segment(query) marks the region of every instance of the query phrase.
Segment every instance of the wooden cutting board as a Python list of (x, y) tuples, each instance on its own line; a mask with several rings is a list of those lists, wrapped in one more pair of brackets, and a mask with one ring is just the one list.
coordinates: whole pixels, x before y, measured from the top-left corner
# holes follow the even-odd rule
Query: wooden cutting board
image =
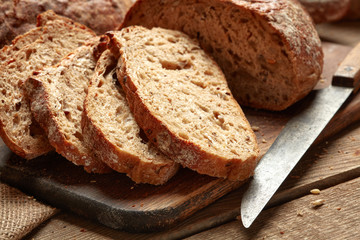
[[(186, 169), (181, 169), (179, 173), (165, 185), (156, 187), (144, 184), (135, 184), (123, 174), (113, 173), (104, 175), (88, 174), (80, 167), (75, 166), (55, 153), (30, 161), (26, 161), (9, 152), (6, 146), (0, 143), (0, 180), (18, 188), (25, 192), (58, 208), (70, 210), (85, 217), (93, 219), (109, 227), (129, 231), (144, 232), (161, 230), (167, 228), (171, 225), (184, 219), (196, 211), (204, 207), (233, 190), (241, 186), (243, 182), (231, 182), (198, 174)], [(261, 151), (261, 155), (266, 152), (288, 120), (302, 110), (317, 92), (313, 91), (308, 97), (287, 110), (279, 113), (248, 109), (244, 109), (246, 115), (252, 125), (258, 129), (256, 133)], [(360, 95), (356, 94), (342, 108), (317, 140), (319, 142), (356, 121), (360, 119)], [(348, 47), (324, 42), (325, 66), (323, 74), (324, 80), (318, 84), (317, 89), (328, 86), (332, 75), (340, 62), (351, 49)]]

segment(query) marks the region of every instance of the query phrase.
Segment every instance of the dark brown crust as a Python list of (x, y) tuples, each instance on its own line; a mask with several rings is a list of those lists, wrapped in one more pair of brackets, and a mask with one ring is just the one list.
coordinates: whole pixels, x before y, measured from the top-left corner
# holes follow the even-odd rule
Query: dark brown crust
[[(191, 142), (178, 137), (175, 133), (171, 132), (168, 127), (163, 124), (161, 120), (157, 119), (151, 111), (146, 106), (138, 94), (136, 86), (132, 82), (130, 75), (127, 70), (121, 48), (113, 37), (111, 43), (113, 49), (120, 49), (120, 57), (117, 71), (118, 79), (124, 90), (131, 110), (138, 124), (144, 131), (149, 139), (164, 153), (174, 160), (178, 162), (185, 167), (187, 167), (201, 174), (205, 174), (216, 177), (226, 178), (232, 181), (244, 180), (252, 176), (257, 162), (258, 150), (256, 140), (252, 155), (245, 159), (226, 159), (208, 152)], [(256, 139), (255, 135), (251, 130), (251, 139)], [(108, 33), (112, 38), (112, 33)], [(240, 113), (242, 111), (239, 106)], [(244, 114), (243, 117), (246, 121)]]
[[(293, 92), (288, 99), (276, 104), (264, 101), (253, 99), (249, 103), (244, 94), (240, 93), (241, 97), (237, 97), (241, 105), (245, 105), (253, 107), (279, 111), (285, 109), (308, 94), (316, 84), (320, 77), (323, 65), (323, 55), (320, 40), (309, 16), (298, 3), (294, 1), (276, 0), (265, 0), (252, 2), (241, 0), (226, 1), (224, 0), (214, 0), (217, 4), (221, 4), (235, 8), (242, 9), (250, 11), (252, 15), (266, 23), (268, 28), (272, 30), (286, 47), (290, 62), (289, 69), (293, 69), (292, 90)], [(182, 29), (176, 18), (177, 14), (174, 14), (174, 19), (169, 19), (167, 24), (159, 25), (156, 18), (151, 18), (151, 13), (145, 13), (141, 11), (142, 5), (151, 4), (150, 6), (158, 11), (165, 3), (157, 1), (143, 0), (138, 0), (129, 10), (120, 28), (126, 27), (132, 25), (142, 25), (149, 28), (157, 26), (167, 28), (171, 25), (178, 24), (174, 27), (169, 27), (176, 30), (181, 30), (190, 35), (191, 37), (196, 38), (197, 36)], [(185, 5), (192, 0), (181, 0), (176, 3)], [(139, 20), (141, 16), (150, 16), (144, 21)], [(200, 44), (204, 47), (204, 43), (200, 39)], [(197, 29), (198, 33), (201, 33), (202, 29)], [(244, 39), (239, 39), (239, 45)], [(204, 3), (209, 5), (211, 1)], [(239, 95), (236, 91), (233, 95)], [(246, 92), (246, 88), (241, 90)], [(257, 80), (253, 78), (250, 80)], [(241, 81), (241, 79), (236, 80)]]
[[(93, 99), (89, 99), (89, 94), (84, 102), (84, 110), (82, 120), (82, 125), (84, 137), (86, 140), (87, 144), (92, 146), (94, 152), (98, 159), (100, 159), (110, 167), (116, 171), (127, 174), (131, 179), (137, 183), (147, 183), (155, 185), (160, 185), (165, 183), (178, 171), (178, 165), (174, 162), (160, 163), (156, 163), (149, 161), (145, 162), (135, 155), (122, 151), (118, 150), (118, 147), (112, 143), (92, 119), (88, 112), (88, 101), (93, 101)], [(99, 59), (96, 69), (97, 71), (94, 75), (92, 84), (97, 84), (96, 77), (107, 71), (104, 69), (99, 69), (99, 65), (103, 64)], [(102, 73), (98, 72), (102, 70)], [(116, 61), (114, 67), (116, 66)]]

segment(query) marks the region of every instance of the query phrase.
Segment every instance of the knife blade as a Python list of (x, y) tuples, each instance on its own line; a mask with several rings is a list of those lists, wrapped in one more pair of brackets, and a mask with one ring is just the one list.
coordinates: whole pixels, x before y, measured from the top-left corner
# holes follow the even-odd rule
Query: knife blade
[(354, 47), (342, 62), (333, 77), (332, 85), (324, 89), (313, 91), (314, 98), (306, 108), (288, 122), (267, 152), (262, 158), (255, 170), (253, 178), (250, 180), (248, 188), (243, 196), (241, 204), (241, 217), (244, 227), (248, 228), (264, 208), (268, 202), (289, 174), (338, 110), (352, 93), (359, 89), (360, 79), (360, 43)]

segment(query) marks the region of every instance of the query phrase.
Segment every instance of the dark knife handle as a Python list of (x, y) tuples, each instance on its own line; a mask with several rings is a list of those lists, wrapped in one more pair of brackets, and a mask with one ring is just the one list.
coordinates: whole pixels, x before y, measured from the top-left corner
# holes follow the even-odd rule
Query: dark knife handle
[(341, 63), (338, 68), (335, 74), (334, 73), (332, 84), (336, 86), (352, 87), (354, 88), (354, 92), (358, 92), (360, 85), (360, 43), (358, 43), (350, 52)]

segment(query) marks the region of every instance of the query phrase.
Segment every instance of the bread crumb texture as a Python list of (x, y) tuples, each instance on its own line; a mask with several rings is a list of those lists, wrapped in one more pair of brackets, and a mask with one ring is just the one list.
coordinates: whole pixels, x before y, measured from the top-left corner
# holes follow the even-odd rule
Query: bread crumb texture
[(143, 128), (149, 139), (155, 143), (166, 154), (178, 162), (200, 173), (237, 180), (246, 178), (250, 176), (256, 164), (258, 149), (255, 136), (241, 109), (233, 97), (222, 72), (215, 62), (199, 47), (198, 43), (192, 40), (186, 35), (177, 31), (155, 28), (151, 30), (141, 27), (131, 27), (112, 33), (113, 44), (118, 47), (121, 55), (118, 67), (118, 77), (126, 92), (132, 110), (139, 125)]
[(157, 148), (153, 146), (144, 133), (137, 124), (131, 112), (124, 93), (120, 84), (117, 80), (115, 69), (117, 62), (115, 57), (107, 50), (102, 55), (98, 61), (94, 76), (90, 85), (84, 106), (87, 120), (84, 127), (84, 141), (88, 146), (93, 148), (96, 156), (116, 171), (126, 173), (133, 180), (138, 183), (148, 183), (157, 185), (162, 184), (169, 180), (176, 172), (178, 168), (178, 164), (164, 156)]

